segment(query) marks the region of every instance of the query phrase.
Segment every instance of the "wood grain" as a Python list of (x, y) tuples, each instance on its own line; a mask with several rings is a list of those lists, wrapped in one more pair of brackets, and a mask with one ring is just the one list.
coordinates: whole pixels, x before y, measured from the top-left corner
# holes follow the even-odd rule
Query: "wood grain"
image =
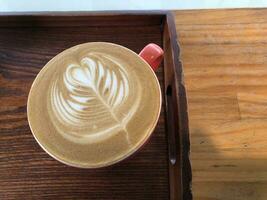
[[(165, 131), (164, 106), (163, 106), (159, 122), (150, 141), (135, 157), (111, 167), (95, 170), (80, 169), (66, 166), (53, 159), (42, 150), (34, 139), (28, 125), (26, 111), (27, 96), (31, 85), (35, 77), (45, 63), (62, 50), (80, 43), (95, 41), (106, 41), (124, 45), (138, 53), (147, 43), (153, 42), (162, 46), (162, 39), (161, 22), (155, 24), (150, 22), (151, 18), (142, 17), (143, 21), (133, 26), (133, 22), (141, 19), (130, 17), (130, 24), (127, 25), (127, 20), (124, 15), (122, 19), (117, 17), (113, 18), (115, 24), (119, 24), (120, 19), (123, 26), (112, 26), (112, 16), (107, 22), (101, 17), (101, 26), (83, 26), (82, 22), (79, 27), (67, 22), (73, 18), (60, 19), (65, 26), (57, 27), (46, 27), (47, 22), (42, 23), (42, 19), (27, 17), (20, 28), (13, 25), (19, 24), (20, 17), (8, 19), (12, 21), (10, 28), (6, 22), (0, 29), (0, 199), (117, 199), (128, 199), (161, 200), (170, 198), (169, 197), (167, 150)], [(163, 72), (162, 68), (156, 73), (163, 87)]]
[(194, 200), (263, 200), (267, 199), (267, 139), (266, 135), (267, 129), (267, 49), (266, 45), (267, 39), (267, 9), (234, 9), (232, 10), (211, 10), (175, 11), (176, 24), (181, 50), (181, 58), (183, 63), (189, 108), (190, 131), (191, 141), (191, 156), (193, 179), (192, 187)]

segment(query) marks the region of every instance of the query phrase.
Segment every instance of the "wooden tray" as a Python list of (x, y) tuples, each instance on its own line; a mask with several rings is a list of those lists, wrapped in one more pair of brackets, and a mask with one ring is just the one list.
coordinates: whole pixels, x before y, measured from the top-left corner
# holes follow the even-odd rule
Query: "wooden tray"
[[(179, 60), (179, 49), (177, 42), (174, 20), (171, 14), (167, 12), (155, 12), (93, 13), (81, 12), (79, 13), (45, 13), (1, 14), (0, 19), (0, 166), (0, 199), (119, 199), (162, 200), (167, 199), (188, 200), (192, 198), (190, 189), (191, 171), (189, 160), (189, 148), (188, 125), (186, 95), (183, 81), (182, 66)], [(34, 139), (28, 125), (26, 111), (27, 96), (31, 85), (35, 77), (42, 67), (54, 56), (65, 49), (78, 44), (92, 41), (105, 41), (120, 44), (138, 52), (147, 44), (152, 42), (164, 47), (165, 55), (164, 63), (160, 68), (157, 75), (162, 87), (162, 91), (165, 96), (159, 121), (151, 139), (145, 147), (134, 156), (129, 159), (111, 167), (95, 170), (80, 169), (64, 165), (53, 159), (42, 150)]]

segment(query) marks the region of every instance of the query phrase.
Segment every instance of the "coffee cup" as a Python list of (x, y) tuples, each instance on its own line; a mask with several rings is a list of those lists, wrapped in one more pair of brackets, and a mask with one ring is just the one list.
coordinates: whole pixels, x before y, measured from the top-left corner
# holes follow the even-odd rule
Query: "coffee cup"
[(162, 100), (160, 86), (154, 71), (159, 66), (163, 56), (163, 51), (157, 44), (149, 44), (138, 54), (127, 48), (116, 44), (104, 42), (93, 42), (78, 45), (70, 48), (58, 54), (45, 65), (34, 80), (29, 94), (27, 106), (27, 114), (30, 127), (34, 137), (39, 144), (50, 156), (63, 163), (71, 166), (83, 168), (96, 168), (105, 167), (120, 162), (133, 154), (145, 144), (151, 135), (157, 123), (160, 113)]

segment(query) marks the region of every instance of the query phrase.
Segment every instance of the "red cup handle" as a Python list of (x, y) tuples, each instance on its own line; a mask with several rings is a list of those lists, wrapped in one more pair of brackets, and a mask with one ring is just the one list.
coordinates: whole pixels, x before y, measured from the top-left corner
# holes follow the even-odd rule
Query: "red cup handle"
[(150, 43), (142, 49), (142, 50), (139, 54), (139, 56), (143, 58), (151, 67), (154, 71), (156, 71), (160, 64), (163, 58), (163, 54), (164, 54), (163, 50), (158, 45), (151, 43)]

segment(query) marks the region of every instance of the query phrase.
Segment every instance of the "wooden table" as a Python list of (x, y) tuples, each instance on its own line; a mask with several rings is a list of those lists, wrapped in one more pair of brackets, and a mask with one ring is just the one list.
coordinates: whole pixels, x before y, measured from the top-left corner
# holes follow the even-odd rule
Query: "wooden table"
[[(182, 51), (181, 56), (185, 70), (185, 81), (188, 94), (191, 142), (191, 155), (193, 175), (193, 194), (195, 200), (267, 200), (267, 194), (267, 64), (267, 13), (266, 9), (244, 10), (215, 10), (175, 11), (176, 24)], [(114, 194), (114, 199), (123, 198), (121, 194), (127, 195), (133, 199), (163, 199), (160, 195), (167, 193), (166, 181), (157, 174), (166, 173), (158, 167), (162, 161), (156, 158), (153, 164), (153, 168), (147, 168), (147, 159), (142, 159), (142, 155), (149, 156), (151, 152), (159, 158), (164, 154), (164, 146), (160, 143), (162, 135), (155, 134), (154, 143), (150, 143), (155, 150), (157, 146), (163, 147), (158, 151), (151, 151), (149, 146), (136, 157), (137, 161), (131, 160), (121, 166), (108, 171), (99, 171), (92, 176), (100, 180), (94, 183), (90, 173), (64, 166), (50, 158), (37, 144), (32, 137), (27, 123), (26, 112), (27, 94), (33, 79), (45, 62), (61, 50), (56, 48), (51, 53), (46, 38), (53, 40), (57, 45), (61, 40), (53, 29), (47, 35), (47, 30), (41, 31), (25, 29), (25, 34), (29, 31), (34, 34), (33, 40), (26, 36), (20, 40), (42, 55), (38, 60), (37, 53), (31, 62), (22, 62), (21, 66), (28, 66), (31, 70), (19, 71), (17, 67), (12, 65), (12, 58), (16, 55), (16, 59), (23, 60), (32, 56), (27, 48), (16, 54), (11, 54), (1, 53), (2, 60), (8, 61), (7, 68), (2, 74), (3, 79), (0, 86), (1, 106), (6, 106), (10, 110), (1, 110), (1, 126), (6, 130), (1, 139), (1, 183), (0, 192), (3, 199), (14, 199), (31, 197), (39, 200), (41, 194), (51, 198), (61, 198), (72, 199), (79, 194), (86, 198), (90, 195), (91, 199), (100, 199), (104, 195), (97, 190), (107, 190)], [(121, 189), (128, 187), (129, 165), (131, 174), (135, 177), (141, 176), (146, 168), (147, 176), (143, 180), (143, 185), (147, 186), (147, 196), (144, 197), (144, 188), (140, 187), (134, 188), (134, 193), (120, 193)], [(71, 46), (78, 41), (82, 42), (95, 39), (89, 35), (95, 32), (80, 32), (84, 37), (78, 37), (77, 32), (70, 37), (71, 32), (62, 35), (68, 39), (64, 45)], [(154, 35), (161, 30), (151, 27), (145, 30), (151, 30), (148, 35), (143, 29), (129, 29), (130, 33), (135, 34), (138, 30), (144, 38), (160, 39)], [(138, 43), (132, 41), (129, 47), (136, 50), (143, 45), (144, 41), (137, 37)], [(126, 28), (120, 37), (126, 41), (131, 41)], [(115, 170), (118, 175), (110, 181), (105, 177)], [(41, 42), (43, 49), (39, 49), (34, 43), (38, 38)], [(8, 50), (16, 52), (19, 43), (11, 42), (14, 47)], [(15, 30), (8, 35), (19, 35), (19, 31)], [(92, 190), (87, 189), (90, 183), (95, 184)], [(151, 180), (158, 180), (155, 184), (149, 185)], [(136, 186), (134, 180), (129, 187)], [(117, 37), (113, 37), (113, 42), (117, 42)], [(82, 181), (74, 181), (77, 176)], [(100, 38), (107, 37), (105, 32)], [(39, 33), (45, 38), (37, 37)], [(108, 187), (112, 182), (114, 187)], [(112, 30), (114, 34), (120, 32)], [(17, 97), (12, 100), (10, 96)], [(18, 80), (9, 81), (13, 78)]]
[(234, 10), (213, 10), (179, 11), (175, 12), (177, 30), (182, 53), (181, 57), (183, 64), (188, 98), (191, 142), (191, 156), (193, 176), (192, 191), (195, 200), (267, 200), (267, 194), (267, 9), (236, 9)]

